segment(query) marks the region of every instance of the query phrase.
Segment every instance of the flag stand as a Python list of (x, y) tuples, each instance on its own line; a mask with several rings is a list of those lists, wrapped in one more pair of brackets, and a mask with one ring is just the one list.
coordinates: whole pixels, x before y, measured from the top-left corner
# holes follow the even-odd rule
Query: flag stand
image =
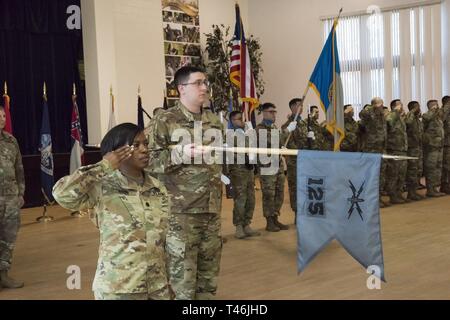
[(44, 212), (43, 210), (43, 215), (37, 218), (36, 221), (39, 222), (49, 222), (54, 220), (55, 219), (51, 216), (47, 216), (47, 204), (52, 205), (55, 203), (53, 202), (51, 202), (48, 198), (44, 191), (41, 188), (41, 192), (43, 193), (45, 201), (43, 206)]

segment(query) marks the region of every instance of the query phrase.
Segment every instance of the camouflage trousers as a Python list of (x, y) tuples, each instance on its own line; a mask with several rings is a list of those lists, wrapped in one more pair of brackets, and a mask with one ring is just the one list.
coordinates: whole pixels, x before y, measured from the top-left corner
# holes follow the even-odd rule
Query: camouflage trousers
[(254, 174), (253, 170), (249, 170), (244, 168), (238, 168), (234, 169), (231, 165), (230, 168), (230, 178), (235, 192), (233, 212), (233, 223), (236, 227), (237, 225), (246, 226), (250, 224), (253, 216), (255, 205), (255, 181)]
[[(382, 159), (381, 162), (380, 170), (379, 189), (380, 192), (385, 189), (385, 176), (387, 164), (386, 160)], [(370, 153), (379, 153), (383, 154), (383, 151), (380, 150), (366, 149), (361, 152)]]
[(219, 274), (222, 246), (220, 214), (211, 213), (189, 214), (177, 214), (171, 214), (169, 221), (169, 228), (166, 239), (166, 251), (168, 255), (168, 273), (171, 286), (174, 291), (176, 300), (206, 300), (213, 299), (216, 293), (217, 287), (217, 279)]
[(444, 187), (450, 188), (450, 146), (444, 146), (443, 153), (443, 164), (441, 182), (441, 186)]
[(406, 184), (408, 189), (415, 190), (418, 188), (420, 179), (422, 177), (423, 169), (423, 155), (421, 149), (408, 149), (407, 155), (411, 157), (418, 157), (418, 160), (408, 160), (407, 163)]
[(262, 193), (263, 209), (263, 214), (267, 219), (267, 217), (279, 215), (284, 199), (284, 188), (285, 176), (281, 167), (280, 170), (274, 175), (261, 175), (260, 177)]
[(297, 161), (295, 160), (287, 160), (287, 175), (289, 194), (290, 203), (291, 209), (295, 212), (297, 212)]
[(441, 182), (442, 169), (443, 149), (435, 147), (425, 147), (424, 150), (424, 172), (427, 186), (434, 187), (438, 187)]
[(99, 291), (94, 291), (95, 300), (170, 300), (173, 298), (173, 294), (167, 285), (166, 287), (159, 290), (151, 293), (107, 293)]
[[(386, 192), (391, 196), (403, 191), (403, 189), (406, 177), (407, 169), (407, 160), (395, 160), (391, 159), (387, 161), (386, 171), (386, 175), (390, 178), (386, 180)], [(392, 151), (386, 152), (390, 155), (406, 156), (408, 152)]]
[(4, 196), (0, 196), (0, 270), (9, 270), (11, 265), (12, 256), (16, 241), (18, 232), (20, 225), (20, 210), (18, 201), (19, 201), (18, 197)]

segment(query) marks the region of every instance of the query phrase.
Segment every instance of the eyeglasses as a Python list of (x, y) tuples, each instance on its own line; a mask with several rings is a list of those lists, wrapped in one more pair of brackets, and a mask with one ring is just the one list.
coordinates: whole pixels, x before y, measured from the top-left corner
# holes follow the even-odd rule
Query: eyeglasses
[(195, 86), (200, 87), (202, 84), (206, 86), (207, 87), (209, 87), (210, 83), (209, 81), (205, 79), (206, 80), (199, 80), (192, 82), (188, 83), (184, 83), (180, 85), (197, 85)]

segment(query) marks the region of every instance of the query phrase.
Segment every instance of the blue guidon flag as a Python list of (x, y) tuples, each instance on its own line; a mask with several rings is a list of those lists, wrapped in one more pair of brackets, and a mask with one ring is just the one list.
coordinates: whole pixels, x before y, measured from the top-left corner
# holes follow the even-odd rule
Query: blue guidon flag
[(314, 151), (301, 150), (298, 155), (297, 170), (297, 221), (298, 243), (298, 269), (301, 273), (315, 256), (335, 238), (349, 253), (356, 260), (365, 267), (375, 271), (374, 274), (384, 281), (384, 265), (380, 226), (379, 203), (379, 178), (381, 159), (382, 154)]
[(52, 143), (49, 117), (48, 106), (46, 97), (44, 97), (42, 119), (42, 124), (40, 132), (41, 139), (40, 140), (41, 164), (41, 184), (42, 190), (45, 194), (49, 201), (53, 201), (52, 189), (54, 184), (53, 170), (54, 166), (52, 151)]

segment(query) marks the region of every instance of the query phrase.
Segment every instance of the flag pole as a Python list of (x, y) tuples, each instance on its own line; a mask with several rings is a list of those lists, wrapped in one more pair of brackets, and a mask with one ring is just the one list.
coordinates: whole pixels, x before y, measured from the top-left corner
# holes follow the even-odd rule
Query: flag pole
[(4, 95), (5, 97), (8, 93), (7, 92), (7, 83), (8, 82), (4, 81)]
[[(300, 106), (297, 110), (293, 121), (296, 122), (298, 118), (300, 110), (303, 108), (304, 101), (309, 90), (309, 80), (308, 83), (306, 87), (302, 97), (301, 99)], [(286, 147), (291, 137), (292, 133), (291, 131), (288, 136), (284, 145), (284, 147)]]
[(335, 152), (340, 150), (340, 146), (336, 146), (336, 144), (338, 140), (336, 127), (337, 113), (336, 89), (336, 71), (335, 50), (335, 39), (336, 27), (339, 19), (342, 12), (343, 8), (341, 7), (337, 17), (335, 19), (333, 23), (332, 55), (333, 69), (333, 96), (332, 94), (333, 100), (334, 124), (333, 129), (334, 144), (333, 148)]

